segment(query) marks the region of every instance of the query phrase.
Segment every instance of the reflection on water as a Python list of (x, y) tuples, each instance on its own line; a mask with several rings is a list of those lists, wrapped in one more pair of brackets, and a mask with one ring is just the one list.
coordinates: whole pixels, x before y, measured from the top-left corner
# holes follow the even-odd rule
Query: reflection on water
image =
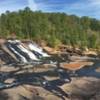
[(100, 78), (100, 72), (97, 72), (96, 69), (100, 68), (100, 60), (96, 60), (92, 62), (94, 62), (94, 64), (93, 65), (88, 67), (84, 67), (84, 68), (77, 71), (78, 75), (81, 76), (87, 76)]
[[(0, 89), (5, 89), (14, 87), (25, 84), (37, 86), (41, 86), (42, 87), (48, 91), (52, 92), (53, 94), (57, 96), (63, 100), (65, 100), (64, 97), (67, 98), (68, 96), (68, 94), (62, 90), (59, 86), (64, 85), (62, 84), (66, 84), (69, 82), (67, 82), (61, 79), (64, 79), (62, 78), (66, 79), (70, 78), (70, 74), (69, 76), (68, 73), (63, 69), (61, 68), (59, 71), (59, 66), (60, 68), (59, 63), (57, 67), (54, 71), (53, 69), (52, 72), (49, 71), (37, 72), (27, 73), (29, 72), (25, 73), (20, 73), (16, 74), (15, 72), (12, 72), (6, 75), (9, 75), (3, 80), (6, 80), (10, 78), (14, 78), (15, 80), (10, 84), (0, 83)], [(100, 61), (98, 60), (94, 60), (96, 61), (92, 61), (95, 63), (91, 66), (85, 67), (81, 69), (76, 72), (77, 73), (79, 77), (84, 76), (95, 77), (100, 78), (100, 73), (96, 72), (96, 69), (100, 67)], [(53, 78), (54, 76), (55, 75), (51, 73), (53, 72), (53, 73), (57, 73), (55, 74), (61, 77), (59, 79), (51, 80), (50, 81), (45, 78), (45, 76), (49, 76), (50, 78), (51, 74)], [(6, 73), (5, 71), (4, 75)]]

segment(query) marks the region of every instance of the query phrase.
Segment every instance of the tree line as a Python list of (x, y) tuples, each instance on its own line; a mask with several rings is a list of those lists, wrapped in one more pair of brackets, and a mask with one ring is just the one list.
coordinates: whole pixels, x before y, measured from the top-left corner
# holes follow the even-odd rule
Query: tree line
[(34, 12), (30, 10), (31, 9), (27, 7), (23, 10), (20, 10), (16, 12), (13, 12), (7, 11), (0, 16), (0, 36), (6, 38), (10, 36), (11, 36), (12, 33), (16, 33), (17, 38), (22, 39), (31, 39), (35, 41), (39, 41), (44, 40), (50, 46), (54, 47), (58, 46), (62, 44), (75, 46), (79, 47), (83, 47), (94, 48), (100, 49), (100, 21), (94, 18), (90, 18), (86, 16), (82, 17), (80, 17), (73, 15), (68, 15), (64, 13), (44, 13), (40, 11), (38, 11)]

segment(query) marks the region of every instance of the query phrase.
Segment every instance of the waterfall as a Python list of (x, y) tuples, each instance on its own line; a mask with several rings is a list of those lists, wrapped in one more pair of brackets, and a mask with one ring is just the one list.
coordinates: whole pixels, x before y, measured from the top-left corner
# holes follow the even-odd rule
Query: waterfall
[(10, 44), (9, 47), (17, 56), (19, 56), (24, 63), (28, 63), (27, 62), (26, 58), (22, 56), (19, 52), (14, 49), (16, 48), (13, 48)]
[(36, 56), (30, 51), (25, 48), (21, 45), (19, 43), (18, 47), (19, 49), (26, 53), (27, 53), (31, 60), (38, 60)]
[(37, 52), (41, 55), (43, 56), (41, 57), (49, 57), (51, 55), (49, 55), (43, 51), (43, 49), (38, 47), (38, 46), (31, 43), (30, 42), (28, 46), (31, 51), (33, 51)]

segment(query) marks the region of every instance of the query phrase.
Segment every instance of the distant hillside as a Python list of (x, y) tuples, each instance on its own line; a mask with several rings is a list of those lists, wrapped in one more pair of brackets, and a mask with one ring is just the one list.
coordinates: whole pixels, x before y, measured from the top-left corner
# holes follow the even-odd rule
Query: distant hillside
[(0, 16), (0, 36), (3, 37), (12, 37), (12, 32), (14, 36), (15, 33), (17, 37), (21, 39), (25, 39), (28, 38), (37, 41), (41, 42), (41, 40), (44, 40), (49, 46), (53, 46), (54, 47), (59, 45), (64, 44), (81, 47), (83, 48), (85, 47), (92, 48), (96, 48), (100, 49), (100, 21), (92, 18), (86, 17), (80, 17), (73, 15), (68, 15), (64, 13), (42, 13), (41, 11), (33, 12), (28, 8), (28, 7), (23, 10), (19, 10), (18, 12), (10, 12), (8, 11)]

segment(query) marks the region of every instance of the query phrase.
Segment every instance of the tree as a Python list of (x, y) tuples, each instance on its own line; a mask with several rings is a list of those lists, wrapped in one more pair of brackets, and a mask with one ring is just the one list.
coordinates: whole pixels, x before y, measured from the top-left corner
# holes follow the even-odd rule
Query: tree
[(33, 12), (29, 7), (27, 7), (23, 10), (19, 10), (18, 12), (12, 12), (6, 11), (6, 13), (0, 15), (0, 36), (5, 37), (6, 37), (10, 36), (12, 32), (16, 33), (17, 37), (21, 39), (27, 39), (25, 38), (31, 39), (36, 41), (40, 41), (42, 40), (46, 41), (48, 45), (55, 47), (61, 44), (69, 45), (73, 45), (73, 46), (77, 45), (79, 47), (86, 47), (95, 48), (99, 47), (100, 43), (100, 21), (96, 19), (90, 18), (85, 16), (80, 18), (80, 17), (73, 15), (68, 15), (64, 13), (43, 13), (40, 11)]

